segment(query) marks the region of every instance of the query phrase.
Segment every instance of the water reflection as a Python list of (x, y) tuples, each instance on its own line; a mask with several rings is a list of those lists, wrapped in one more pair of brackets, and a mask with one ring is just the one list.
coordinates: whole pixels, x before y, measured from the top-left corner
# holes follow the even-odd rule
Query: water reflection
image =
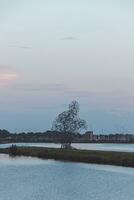
[(44, 165), (44, 160), (36, 158), (29, 157), (19, 156), (15, 157), (11, 157), (8, 155), (4, 154), (0, 154), (0, 166), (4, 164), (5, 165), (31, 165), (35, 164), (33, 165), (41, 164), (43, 163)]

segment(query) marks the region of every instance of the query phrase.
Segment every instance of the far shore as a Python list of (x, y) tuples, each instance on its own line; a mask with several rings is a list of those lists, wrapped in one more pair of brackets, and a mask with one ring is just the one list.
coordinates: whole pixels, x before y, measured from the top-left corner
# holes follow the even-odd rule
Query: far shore
[(134, 167), (134, 153), (128, 152), (119, 152), (107, 151), (109, 152), (103, 151), (88, 150), (68, 149), (58, 149), (54, 148), (38, 147), (21, 147), (13, 146), (9, 148), (0, 148), (0, 153), (7, 154), (14, 157), (15, 156), (28, 156), (40, 158), (45, 159), (52, 159), (62, 161), (69, 161), (74, 162), (91, 163), (98, 164), (113, 165), (129, 167)]
[[(80, 142), (72, 142), (72, 144), (134, 144), (134, 142), (118, 142), (110, 141), (112, 142), (108, 141), (110, 142), (106, 141), (83, 141), (85, 142), (82, 141)], [(11, 141), (1, 142), (0, 140), (0, 145), (5, 144), (14, 144), (21, 143), (19, 144), (23, 143), (21, 144), (26, 143), (26, 144), (28, 143), (32, 143), (39, 144), (37, 143), (42, 143), (46, 144), (44, 143), (57, 144), (61, 144), (59, 142), (49, 141)]]

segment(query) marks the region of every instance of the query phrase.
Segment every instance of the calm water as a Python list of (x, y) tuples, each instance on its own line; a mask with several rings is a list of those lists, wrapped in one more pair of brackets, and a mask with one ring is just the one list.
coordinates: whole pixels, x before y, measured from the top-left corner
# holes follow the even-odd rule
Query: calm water
[(96, 165), (62, 162), (46, 160), (42, 160), (34, 158), (24, 158), (24, 157), (12, 159), (4, 155), (0, 155), (0, 200), (91, 200), (134, 200), (134, 169), (130, 168), (110, 166)]
[[(95, 143), (95, 144), (90, 143), (92, 144), (79, 143), (76, 143), (72, 144), (72, 146), (78, 149), (82, 149), (97, 150), (111, 151), (128, 152), (134, 152), (134, 144), (104, 144), (106, 143), (99, 144)], [(51, 147), (60, 148), (60, 144), (48, 143), (17, 143), (18, 146), (32, 146), (47, 147)], [(11, 144), (2, 144), (1, 143), (0, 148), (3, 148), (11, 146)]]

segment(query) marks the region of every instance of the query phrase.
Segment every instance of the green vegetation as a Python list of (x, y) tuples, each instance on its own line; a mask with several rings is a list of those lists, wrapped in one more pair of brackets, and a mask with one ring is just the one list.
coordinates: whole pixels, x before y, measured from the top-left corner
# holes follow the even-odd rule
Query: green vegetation
[(5, 153), (10, 155), (11, 156), (29, 156), (36, 157), (44, 159), (52, 159), (64, 161), (70, 161), (77, 162), (90, 163), (103, 164), (112, 165), (116, 165), (130, 167), (134, 167), (134, 153), (114, 152), (97, 151), (87, 150), (66, 149), (44, 148), (46, 147), (17, 147), (13, 145), (9, 148), (4, 149), (0, 149), (0, 153)]

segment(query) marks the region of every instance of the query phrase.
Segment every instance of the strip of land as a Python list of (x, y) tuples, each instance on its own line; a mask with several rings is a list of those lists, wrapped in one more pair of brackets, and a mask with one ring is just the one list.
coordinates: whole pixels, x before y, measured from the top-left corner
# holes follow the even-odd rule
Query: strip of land
[(11, 156), (28, 156), (40, 158), (45, 159), (52, 159), (62, 161), (69, 161), (74, 162), (91, 163), (100, 164), (113, 165), (130, 167), (134, 167), (134, 153), (127, 152), (129, 153), (123, 152), (113, 152), (99, 151), (87, 150), (67, 149), (60, 149), (41, 147), (20, 147), (12, 146), (14, 147), (6, 148), (4, 149), (0, 148), (0, 153), (8, 154)]

